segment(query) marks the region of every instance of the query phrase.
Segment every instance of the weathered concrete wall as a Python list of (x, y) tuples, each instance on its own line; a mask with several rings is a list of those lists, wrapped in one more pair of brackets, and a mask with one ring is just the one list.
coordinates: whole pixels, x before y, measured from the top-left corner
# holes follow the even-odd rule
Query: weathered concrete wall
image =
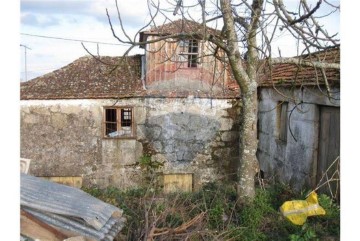
[[(288, 184), (297, 189), (303, 188), (305, 186), (310, 187), (315, 184), (314, 179), (316, 172), (316, 166), (318, 155), (319, 115), (319, 106), (340, 106), (340, 90), (334, 90), (334, 98), (339, 100), (330, 100), (315, 87), (311, 88), (288, 90), (279, 87), (279, 92), (271, 88), (262, 88), (260, 92), (259, 113), (259, 139), (258, 158), (260, 163), (260, 167), (264, 172), (266, 178), (274, 178)], [(292, 116), (288, 120), (292, 133), (292, 135), (288, 128), (286, 141), (279, 140), (277, 134), (277, 115), (276, 106), (282, 101), (287, 101), (285, 96), (291, 97), (297, 100), (297, 104), (301, 101), (305, 102), (296, 108), (289, 100), (287, 117)], [(283, 95), (279, 94), (280, 91)]]
[[(128, 167), (128, 163), (135, 163), (142, 150), (142, 145), (134, 140), (122, 140), (116, 139), (110, 140), (102, 138), (102, 116), (103, 106), (114, 104), (114, 101), (100, 100), (55, 100), (39, 101), (36, 100), (32, 101), (21, 101), (21, 157), (25, 156), (31, 159), (30, 173), (39, 176), (80, 176), (84, 178), (84, 186), (96, 185), (103, 187), (109, 185), (114, 185), (128, 187), (135, 185), (136, 181), (140, 179), (140, 174), (138, 170)], [(138, 104), (138, 101), (129, 102), (129, 104)]]
[(237, 101), (202, 99), (190, 97), (185, 99), (146, 99), (147, 116), (144, 124), (139, 126), (140, 131), (144, 136), (138, 136), (139, 140), (143, 142), (145, 152), (152, 154), (152, 159), (165, 163), (162, 171), (165, 173), (194, 173), (194, 188), (199, 187), (202, 183), (215, 180), (227, 180), (235, 178), (235, 171), (239, 156), (238, 151), (239, 138), (238, 133), (240, 108)]
[[(138, 185), (142, 179), (142, 174), (138, 164), (140, 157), (146, 154), (151, 154), (153, 159), (164, 162), (164, 167), (161, 171), (167, 173), (194, 173), (194, 180), (195, 188), (205, 182), (218, 179), (227, 180), (235, 176), (228, 173), (235, 170), (238, 158), (238, 123), (239, 109), (238, 102), (234, 100), (221, 100), (201, 99), (191, 97), (177, 99), (153, 98), (117, 100), (71, 100), (21, 101), (21, 157), (32, 159), (30, 174), (41, 176), (80, 176), (84, 178), (84, 186), (96, 185), (102, 187), (110, 185), (126, 188)], [(110, 106), (114, 104), (118, 106), (133, 106), (137, 131), (136, 139), (110, 139), (102, 138), (102, 118), (103, 106)]]

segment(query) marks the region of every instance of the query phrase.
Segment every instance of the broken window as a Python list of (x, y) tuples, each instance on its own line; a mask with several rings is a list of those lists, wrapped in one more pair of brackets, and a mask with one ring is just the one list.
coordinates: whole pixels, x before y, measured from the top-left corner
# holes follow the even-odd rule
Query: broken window
[(104, 136), (112, 138), (133, 137), (134, 135), (133, 112), (133, 109), (129, 107), (105, 107), (104, 110)]
[(277, 106), (277, 133), (278, 139), (283, 141), (287, 141), (287, 137), (288, 113), (288, 102), (279, 102)]
[(198, 41), (196, 40), (180, 40), (180, 45), (179, 43), (180, 50), (179, 59), (181, 63), (181, 67), (186, 67), (190, 68), (193, 67), (197, 67), (198, 59)]

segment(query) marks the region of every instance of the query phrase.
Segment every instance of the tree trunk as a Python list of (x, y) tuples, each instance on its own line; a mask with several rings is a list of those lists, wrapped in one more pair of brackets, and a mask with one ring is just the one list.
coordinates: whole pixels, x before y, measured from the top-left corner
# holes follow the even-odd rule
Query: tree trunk
[[(239, 201), (242, 202), (251, 201), (255, 196), (255, 175), (258, 169), (258, 162), (256, 157), (256, 153), (258, 144), (257, 137), (257, 113), (258, 109), (257, 96), (256, 68), (257, 62), (256, 39), (256, 33), (258, 17), (255, 10), (247, 37), (248, 47), (248, 66), (246, 70), (244, 69), (239, 50), (238, 43), (231, 6), (229, 0), (221, 0), (220, 2), (223, 15), (224, 24), (226, 35), (228, 49), (227, 54), (234, 77), (239, 85), (242, 98), (242, 105), (240, 133), (240, 143), (239, 147), (240, 163), (239, 168), (237, 172), (238, 176), (237, 191)], [(262, 2), (254, 1), (261, 9)]]
[(242, 108), (241, 117), (242, 123), (240, 127), (240, 163), (238, 171), (238, 179), (237, 188), (238, 198), (242, 201), (246, 201), (246, 199), (252, 200), (255, 195), (255, 180), (254, 180), (256, 172), (259, 170), (258, 163), (256, 156), (257, 149), (258, 145), (257, 136), (257, 105), (258, 107), (257, 98), (257, 90), (247, 93), (243, 93), (242, 100), (243, 107)]

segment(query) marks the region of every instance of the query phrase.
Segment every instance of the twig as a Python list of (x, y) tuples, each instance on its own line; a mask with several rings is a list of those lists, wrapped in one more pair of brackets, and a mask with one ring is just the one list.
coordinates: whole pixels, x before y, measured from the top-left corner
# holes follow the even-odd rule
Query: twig
[(153, 227), (150, 231), (150, 232), (147, 236), (147, 241), (153, 240), (151, 239), (154, 237), (155, 237), (167, 234), (172, 233), (176, 235), (177, 234), (185, 233), (188, 228), (201, 221), (206, 213), (207, 212), (202, 212), (189, 221), (183, 224), (176, 228), (159, 228)]
[[(335, 181), (340, 181), (340, 178), (336, 178), (335, 177), (336, 173), (340, 177), (339, 173), (339, 169), (337, 166), (337, 169), (332, 175), (329, 180), (328, 175), (328, 173), (331, 168), (332, 168), (335, 163), (337, 163), (337, 165), (339, 165), (339, 161), (340, 157), (339, 155), (331, 164), (326, 170), (323, 174), (316, 187), (313, 191), (315, 192), (319, 189), (325, 185), (328, 185), (332, 198), (333, 197), (335, 196), (332, 193), (331, 187), (330, 187), (329, 183)], [(326, 181), (322, 183), (322, 182), (325, 176), (327, 179)], [(310, 195), (311, 192), (306, 196), (306, 197)]]

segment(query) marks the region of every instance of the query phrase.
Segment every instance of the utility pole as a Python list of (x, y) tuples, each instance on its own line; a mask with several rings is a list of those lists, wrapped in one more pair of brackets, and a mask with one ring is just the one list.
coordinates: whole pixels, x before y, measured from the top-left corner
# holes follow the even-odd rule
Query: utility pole
[(25, 59), (25, 81), (27, 81), (27, 49), (31, 50), (31, 48), (30, 48), (25, 45), (20, 44), (21, 47), (24, 47)]

